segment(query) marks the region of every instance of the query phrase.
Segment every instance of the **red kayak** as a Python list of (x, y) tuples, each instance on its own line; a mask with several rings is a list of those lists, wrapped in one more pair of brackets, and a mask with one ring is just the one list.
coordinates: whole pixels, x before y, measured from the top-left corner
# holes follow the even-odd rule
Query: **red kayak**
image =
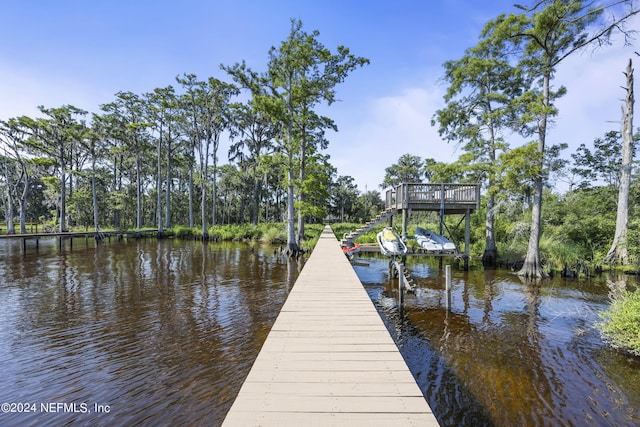
[(360, 246), (362, 245), (355, 243), (356, 244), (352, 243), (351, 244), (342, 246), (343, 253), (346, 255), (352, 255), (357, 253), (360, 252)]

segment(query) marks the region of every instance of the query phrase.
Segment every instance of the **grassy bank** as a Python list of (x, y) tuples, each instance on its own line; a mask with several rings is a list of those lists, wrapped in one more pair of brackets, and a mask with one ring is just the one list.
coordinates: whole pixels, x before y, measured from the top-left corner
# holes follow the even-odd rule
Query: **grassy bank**
[[(282, 245), (287, 243), (286, 223), (262, 223), (257, 225), (249, 224), (232, 224), (212, 226), (208, 228), (209, 239), (216, 241), (239, 241), (258, 242), (267, 244)], [(186, 226), (176, 226), (167, 230), (167, 234), (180, 238), (187, 239), (202, 239), (202, 232), (200, 227), (190, 228)], [(309, 250), (315, 245), (324, 226), (321, 224), (307, 224), (305, 227), (305, 238), (302, 244), (303, 250)]]
[(608, 310), (600, 313), (600, 315), (603, 321), (597, 325), (602, 335), (603, 339), (613, 347), (634, 355), (640, 357), (640, 291), (637, 290), (633, 292), (626, 291), (614, 299)]

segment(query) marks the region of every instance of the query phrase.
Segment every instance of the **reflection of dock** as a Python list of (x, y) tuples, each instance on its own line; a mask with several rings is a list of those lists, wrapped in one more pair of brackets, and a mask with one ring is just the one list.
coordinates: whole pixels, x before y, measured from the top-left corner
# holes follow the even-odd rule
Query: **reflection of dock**
[(90, 231), (78, 232), (74, 231), (66, 232), (49, 232), (18, 234), (6, 234), (0, 235), (0, 240), (15, 239), (22, 239), (23, 243), (23, 250), (26, 251), (26, 242), (29, 240), (36, 240), (36, 248), (39, 248), (39, 243), (40, 239), (44, 239), (57, 238), (59, 247), (62, 247), (63, 240), (69, 239), (72, 248), (73, 238), (80, 238), (84, 237), (85, 239), (94, 238), (108, 238), (115, 237), (119, 239), (126, 238), (139, 238), (150, 235), (157, 235), (157, 229), (142, 229), (140, 230), (124, 231), (120, 230), (114, 231)]
[(436, 419), (356, 274), (341, 250), (331, 230), (327, 226), (298, 278), (223, 424), (227, 427), (236, 426), (360, 425), (365, 426), (438, 426)]

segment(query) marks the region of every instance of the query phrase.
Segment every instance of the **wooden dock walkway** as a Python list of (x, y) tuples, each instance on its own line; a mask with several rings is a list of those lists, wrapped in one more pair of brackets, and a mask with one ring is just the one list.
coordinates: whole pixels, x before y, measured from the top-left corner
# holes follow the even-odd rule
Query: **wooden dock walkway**
[(272, 426), (414, 426), (438, 426), (437, 421), (391, 337), (348, 260), (343, 254), (331, 229), (326, 226), (311, 256), (304, 266), (224, 422), (223, 427)]

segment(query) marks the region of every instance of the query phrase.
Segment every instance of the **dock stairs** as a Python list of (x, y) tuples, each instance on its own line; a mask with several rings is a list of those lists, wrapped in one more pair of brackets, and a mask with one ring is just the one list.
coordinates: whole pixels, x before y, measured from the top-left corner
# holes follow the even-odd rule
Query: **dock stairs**
[(362, 235), (370, 230), (377, 225), (385, 221), (388, 221), (391, 216), (397, 213), (397, 209), (393, 208), (388, 208), (380, 213), (376, 216), (364, 224), (356, 230), (348, 233), (345, 233), (341, 242), (341, 245), (345, 245), (351, 243), (356, 239)]
[[(380, 213), (369, 221), (356, 230), (348, 233), (345, 233), (341, 242), (341, 246), (350, 245), (356, 239), (363, 234), (367, 232), (377, 225), (385, 221), (388, 221), (391, 216), (397, 213), (397, 209), (393, 208), (389, 208)], [(404, 267), (403, 272), (403, 281), (404, 289), (409, 292), (414, 292), (416, 287), (417, 286), (408, 269)], [(396, 260), (391, 260), (394, 264), (394, 274), (396, 278), (399, 270)]]

